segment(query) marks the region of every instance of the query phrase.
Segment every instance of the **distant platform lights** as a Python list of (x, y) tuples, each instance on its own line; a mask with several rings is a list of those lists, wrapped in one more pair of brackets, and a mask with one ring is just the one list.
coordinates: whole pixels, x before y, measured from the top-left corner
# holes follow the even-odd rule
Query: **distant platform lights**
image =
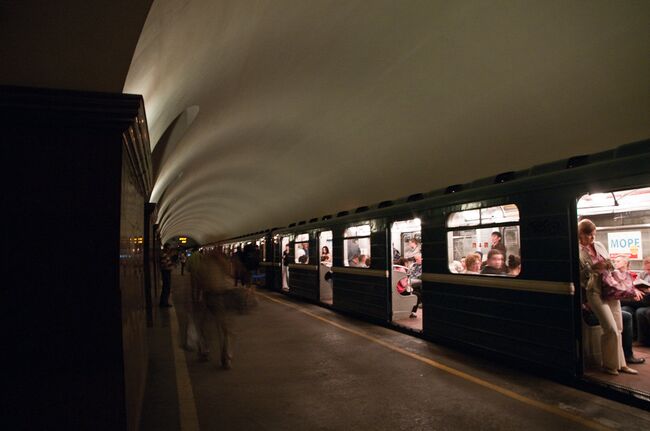
[(184, 245), (188, 244), (187, 243), (187, 237), (179, 237), (178, 240), (179, 244)]

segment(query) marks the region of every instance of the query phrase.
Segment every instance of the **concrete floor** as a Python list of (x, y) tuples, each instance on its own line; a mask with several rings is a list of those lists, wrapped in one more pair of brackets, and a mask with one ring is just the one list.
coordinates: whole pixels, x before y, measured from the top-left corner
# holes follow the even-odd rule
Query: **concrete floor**
[(150, 329), (150, 373), (143, 409), (142, 430), (275, 430), (457, 430), (470, 429), (493, 430), (609, 429), (650, 430), (650, 413), (459, 353), (402, 333), (342, 316), (325, 308), (299, 302), (280, 294), (259, 290), (259, 306), (250, 313), (233, 317), (236, 339), (233, 367), (230, 371), (221, 370), (216, 362), (199, 362), (195, 354), (180, 350), (176, 322), (184, 320), (183, 291), (189, 283), (189, 277), (173, 274), (174, 309), (157, 311), (155, 327)]

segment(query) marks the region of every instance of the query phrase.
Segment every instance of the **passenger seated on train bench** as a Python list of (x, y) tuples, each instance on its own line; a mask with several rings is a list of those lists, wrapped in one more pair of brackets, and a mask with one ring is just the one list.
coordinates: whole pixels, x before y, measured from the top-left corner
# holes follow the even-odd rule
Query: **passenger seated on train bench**
[(504, 256), (500, 250), (496, 249), (491, 249), (488, 253), (487, 261), (486, 265), (481, 272), (481, 274), (498, 275), (506, 275), (506, 270), (504, 266)]
[(349, 266), (352, 267), (362, 267), (362, 266), (359, 261), (359, 257), (361, 257), (357, 254), (354, 254), (349, 260)]
[[(400, 295), (405, 296), (415, 295), (417, 299), (416, 303), (413, 307), (411, 311), (410, 318), (417, 318), (417, 311), (421, 302), (421, 283), (419, 284), (420, 288), (416, 289), (410, 283), (410, 277), (404, 277), (397, 283), (396, 287), (397, 291)], [(403, 268), (401, 264), (406, 263), (403, 258), (399, 258), (399, 266), (394, 268), (395, 271), (401, 272), (405, 272), (405, 268)]]
[[(640, 303), (640, 307), (636, 309), (635, 314), (637, 326), (637, 340), (643, 345), (650, 346), (650, 291), (644, 284), (638, 284), (637, 287), (647, 292), (644, 300)], [(650, 255), (643, 260), (643, 270), (638, 274), (637, 278), (638, 282), (643, 281), (650, 283)]]
[(363, 254), (358, 257), (359, 268), (360, 267), (367, 268), (369, 268), (368, 260), (368, 256), (367, 256)]
[[(646, 292), (644, 298), (639, 301), (632, 299), (625, 299), (621, 300), (622, 311), (630, 314), (633, 328), (637, 340), (643, 344), (650, 345), (649, 341), (650, 335), (649, 331), (650, 327), (648, 323), (650, 316), (650, 294), (647, 294), (647, 290), (642, 289), (645, 285), (637, 283), (636, 288)], [(617, 270), (621, 272), (627, 272), (629, 267), (629, 261), (624, 256), (618, 256), (615, 260), (614, 264)], [(650, 276), (646, 270), (650, 268), (650, 257), (644, 258), (644, 271), (640, 272), (636, 279), (642, 280), (650, 279)], [(635, 337), (630, 335), (632, 341)]]
[(521, 260), (518, 256), (512, 255), (511, 254), (508, 258), (507, 269), (507, 275), (509, 276), (516, 277), (520, 274), (521, 268)]
[(481, 266), (481, 258), (478, 254), (474, 253), (469, 253), (465, 258), (465, 264), (466, 268), (465, 273), (468, 274), (480, 274)]
[[(622, 329), (622, 345), (625, 358), (627, 363), (640, 364), (645, 362), (645, 358), (638, 358), (634, 356), (633, 349), (633, 323), (632, 314), (622, 310), (623, 331)], [(590, 326), (598, 326), (599, 322), (595, 314), (591, 310), (587, 302), (582, 304), (582, 315), (584, 323)]]

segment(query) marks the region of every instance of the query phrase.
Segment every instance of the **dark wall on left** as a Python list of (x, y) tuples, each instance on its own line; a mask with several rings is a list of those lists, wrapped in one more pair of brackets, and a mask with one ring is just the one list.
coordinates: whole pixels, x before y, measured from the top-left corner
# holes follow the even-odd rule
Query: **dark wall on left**
[(143, 256), (144, 244), (145, 207), (151, 189), (149, 147), (143, 102), (140, 96), (4, 87), (0, 87), (0, 126), (2, 159), (5, 163), (3, 202), (5, 242), (2, 260), (8, 264), (1, 297), (3, 328), (8, 335), (6, 345), (11, 347), (5, 369), (8, 385), (2, 392), (3, 416), (20, 429), (137, 429), (147, 368), (146, 325), (144, 275), (147, 269)]

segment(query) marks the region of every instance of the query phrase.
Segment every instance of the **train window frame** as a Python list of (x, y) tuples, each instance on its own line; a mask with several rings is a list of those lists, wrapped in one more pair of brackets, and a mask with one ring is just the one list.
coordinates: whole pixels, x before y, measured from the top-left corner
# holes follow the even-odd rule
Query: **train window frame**
[[(576, 200), (577, 220), (589, 219), (596, 224), (596, 240), (604, 245), (612, 261), (620, 256), (625, 257), (628, 261), (629, 271), (634, 274), (639, 274), (643, 269), (643, 259), (650, 255), (650, 217), (642, 213), (650, 213), (650, 187), (625, 188), (602, 193), (583, 193)], [(616, 244), (626, 238), (626, 246)], [(632, 244), (632, 239), (637, 239), (638, 243)]]
[[(450, 212), (446, 220), (448, 273), (455, 275), (471, 275), (513, 278), (521, 277), (522, 264), (521, 251), (521, 219), (519, 207), (514, 203), (508, 203), (483, 207), (474, 203), (466, 205), (471, 209)], [(506, 238), (514, 238), (513, 242), (518, 252), (503, 254), (503, 266), (506, 272), (498, 273), (483, 272), (487, 266), (487, 258), (490, 251), (494, 246), (483, 240), (482, 234), (491, 239), (493, 232), (498, 232), (502, 236), (501, 245), (505, 248)], [(481, 258), (479, 271), (467, 271), (462, 262), (465, 254), (456, 259), (456, 241), (463, 238), (473, 240), (471, 248), (480, 253)], [(506, 268), (510, 254), (519, 260), (518, 270), (511, 274)], [(458, 235), (458, 233), (465, 233), (465, 235)]]
[[(343, 265), (346, 267), (350, 267), (360, 269), (369, 269), (371, 265), (358, 266), (350, 263), (348, 252), (349, 248), (349, 241), (357, 240), (357, 245), (359, 248), (359, 256), (366, 256), (367, 259), (372, 259), (371, 250), (371, 244), (372, 246), (371, 237), (372, 229), (370, 223), (363, 223), (345, 228), (343, 236)], [(359, 243), (360, 240), (367, 241), (367, 246), (362, 249)], [(362, 250), (367, 250), (367, 253), (361, 253)]]
[(267, 260), (266, 241), (266, 237), (262, 237), (256, 241), (256, 244), (260, 252), (261, 263), (262, 262), (266, 262)]
[[(309, 233), (302, 233), (304, 234), (299, 234), (295, 236), (294, 241), (294, 263), (301, 265), (309, 265), (309, 251), (310, 247), (309, 240), (310, 242), (310, 237)], [(303, 250), (303, 254), (299, 256), (298, 250)], [(308, 251), (304, 252), (304, 247), (305, 243), (307, 246), (307, 250)], [(305, 257), (304, 262), (299, 262), (303, 257)], [(299, 245), (301, 246), (299, 249)]]

